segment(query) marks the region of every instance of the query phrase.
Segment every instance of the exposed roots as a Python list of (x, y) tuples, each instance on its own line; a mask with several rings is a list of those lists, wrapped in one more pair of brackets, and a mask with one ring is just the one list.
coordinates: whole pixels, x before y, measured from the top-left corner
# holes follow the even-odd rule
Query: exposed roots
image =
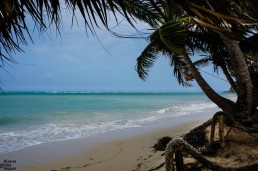
[(206, 131), (205, 131), (207, 127), (209, 127), (211, 124), (211, 120), (209, 120), (207, 121), (201, 125), (193, 129), (189, 132), (183, 136), (183, 139), (187, 142), (192, 146), (197, 149), (199, 149), (205, 147), (209, 141), (208, 140), (206, 136)]
[[(224, 136), (223, 122), (223, 118), (224, 116), (228, 117), (230, 116), (226, 115), (227, 114), (221, 111), (216, 113), (215, 113), (212, 120), (211, 131), (210, 142), (210, 146), (213, 145), (214, 142), (215, 128), (217, 120), (219, 119), (219, 127), (220, 143), (221, 147), (223, 148), (225, 147)], [(230, 119), (233, 120), (233, 118)]]
[[(236, 168), (237, 167), (227, 167), (211, 161), (204, 157), (205, 151), (203, 153), (199, 152), (196, 148), (201, 148), (198, 146), (191, 146), (197, 144), (191, 141), (196, 139), (190, 138), (190, 142), (187, 141), (186, 137), (183, 138), (186, 140), (180, 139), (174, 139), (169, 142), (167, 146), (165, 155), (166, 171), (175, 171), (175, 167), (179, 171), (185, 170), (183, 161), (183, 157), (182, 152), (186, 153), (190, 155), (200, 163), (204, 167), (211, 170), (218, 171), (257, 171), (258, 163), (253, 164)], [(225, 143), (224, 139), (228, 137), (229, 134), (233, 127), (237, 128), (251, 135), (251, 133), (257, 133), (258, 129), (251, 127), (246, 127), (238, 122), (230, 115), (221, 111), (216, 113), (213, 117), (211, 125), (210, 139), (210, 143), (208, 145), (206, 149), (207, 154), (209, 154), (209, 150), (214, 150), (218, 144), (214, 143), (215, 127), (218, 122), (220, 144), (220, 148), (225, 148)], [(224, 136), (224, 122), (232, 126), (227, 132), (226, 136)], [(203, 125), (207, 127), (207, 123)], [(204, 131), (200, 133), (205, 134)], [(196, 130), (194, 129), (197, 134)], [(203, 139), (205, 138), (200, 138)]]
[[(175, 171), (174, 156), (174, 154), (180, 150), (191, 155), (191, 156), (199, 162), (206, 168), (216, 171), (257, 171), (258, 165), (258, 164), (255, 164), (237, 168), (229, 167), (224, 167), (207, 159), (193, 147), (187, 143), (187, 142), (182, 139), (173, 139), (172, 142), (171, 140), (167, 146), (167, 147), (165, 155), (166, 169), (166, 171)], [(177, 169), (178, 171), (183, 169), (177, 168)]]
[[(232, 129), (234, 127), (239, 129), (250, 134), (253, 133), (258, 133), (258, 129), (251, 127), (246, 127), (241, 124), (237, 121), (230, 115), (224, 112), (220, 111), (220, 112), (215, 113), (212, 120), (211, 130), (210, 139), (210, 144), (208, 145), (212, 146), (214, 142), (215, 128), (217, 122), (219, 119), (219, 126), (220, 144), (223, 149), (225, 147), (225, 143), (224, 140), (229, 134), (229, 133)], [(223, 126), (224, 122), (225, 122), (223, 118), (226, 118), (227, 120), (227, 122), (231, 123), (231, 127), (227, 133), (225, 137), (224, 136), (224, 130)]]

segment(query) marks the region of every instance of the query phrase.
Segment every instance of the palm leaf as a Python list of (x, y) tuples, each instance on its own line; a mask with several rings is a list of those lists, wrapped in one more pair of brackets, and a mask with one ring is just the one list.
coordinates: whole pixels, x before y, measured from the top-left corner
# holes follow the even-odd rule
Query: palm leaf
[(189, 18), (182, 18), (184, 19), (176, 20), (172, 20), (166, 23), (162, 26), (160, 27), (159, 32), (160, 37), (162, 41), (173, 53), (181, 54), (186, 54), (186, 51), (184, 46), (186, 38), (187, 38), (188, 34), (187, 35), (187, 30), (184, 28), (186, 23), (189, 23)]
[(177, 80), (180, 85), (187, 86), (191, 86), (191, 83), (185, 80), (186, 75), (185, 71), (186, 67), (185, 63), (183, 61), (182, 56), (181, 56), (177, 53), (175, 53), (168, 48), (160, 39), (159, 30), (156, 30), (150, 37), (151, 41), (143, 51), (139, 57), (137, 59), (136, 70), (138, 74), (141, 79), (145, 80), (148, 75), (150, 68), (151, 68), (158, 57), (158, 53), (160, 52), (166, 57), (170, 60), (170, 64), (173, 69), (173, 73)]
[(157, 52), (155, 48), (155, 41), (151, 41), (142, 52), (141, 54), (137, 59), (136, 70), (139, 76), (142, 80), (145, 80), (148, 75), (149, 69), (150, 68), (152, 67), (154, 63), (157, 58)]
[(173, 73), (179, 84), (180, 85), (184, 86), (185, 87), (190, 87), (193, 85), (188, 81), (186, 79), (187, 75), (186, 70), (188, 70), (188, 69), (182, 58), (183, 57), (177, 54), (167, 54), (167, 55), (169, 58), (171, 67), (173, 68)]
[(206, 66), (209, 65), (210, 60), (211, 60), (210, 56), (206, 56), (208, 57), (205, 57), (194, 62), (193, 63), (196, 67), (201, 68)]
[(17, 51), (21, 52), (22, 50), (20, 46), (23, 45), (27, 45), (27, 37), (31, 38), (25, 19), (28, 16), (30, 16), (39, 32), (43, 32), (47, 30), (49, 26), (54, 25), (58, 32), (62, 22), (62, 18), (61, 11), (63, 9), (70, 11), (75, 18), (75, 11), (79, 10), (80, 14), (84, 19), (84, 21), (86, 28), (90, 29), (93, 34), (94, 32), (94, 26), (98, 26), (97, 19), (95, 18), (99, 18), (101, 23), (108, 28), (107, 18), (108, 18), (111, 12), (115, 17), (118, 10), (131, 24), (131, 19), (128, 14), (125, 8), (124, 0), (117, 0), (116, 3), (112, 0), (89, 0), (85, 1), (79, 0), (65, 0), (64, 2), (65, 8), (61, 8), (61, 0), (50, 0), (52, 1), (44, 0), (27, 1), (23, 0), (22, 1), (14, 0), (2, 0), (0, 4), (0, 58), (5, 62), (5, 57), (2, 51), (3, 50), (10, 56), (13, 52)]
[(170, 62), (170, 65), (173, 69), (173, 74), (177, 80), (179, 84), (186, 87), (188, 86), (192, 86), (192, 84), (188, 81), (186, 79), (187, 73), (185, 72), (187, 69), (186, 65), (181, 55), (181, 54), (178, 53), (173, 51), (169, 48), (163, 43), (160, 37), (159, 30), (158, 30), (154, 32), (150, 37), (151, 40), (155, 40), (156, 44), (155, 46), (157, 50), (158, 48), (161, 53), (162, 51), (162, 55), (168, 58)]
[(251, 0), (244, 1), (236, 0), (232, 0), (218, 1), (212, 0), (210, 1), (176, 1), (182, 8), (187, 14), (187, 16), (192, 17), (196, 23), (202, 27), (219, 32), (225, 33), (229, 36), (239, 41), (244, 37), (245, 37), (248, 32), (249, 36), (253, 30), (257, 30), (258, 24), (258, 13), (257, 8), (258, 2)]
[[(166, 17), (159, 7), (160, 6), (164, 5), (164, 0), (160, 0), (155, 2), (155, 3), (151, 0), (150, 1), (142, 0), (134, 1), (136, 0), (128, 0), (124, 2), (124, 7), (126, 11), (139, 20), (149, 24), (151, 27), (156, 28), (158, 27), (160, 23), (164, 22), (164, 20)], [(117, 2), (119, 0), (114, 0), (114, 2)], [(159, 2), (160, 1), (162, 2)], [(119, 7), (119, 4), (118, 5)]]
[[(257, 21), (253, 19), (248, 19), (250, 20), (244, 19), (242, 19), (238, 17), (227, 15), (217, 12), (213, 10), (208, 9), (204, 7), (198, 5), (190, 2), (187, 3), (193, 8), (191, 9), (197, 9), (198, 13), (202, 13), (198, 11), (199, 10), (200, 10), (206, 13), (213, 15), (213, 16), (227, 20), (231, 20), (240, 24), (240, 23), (244, 24), (249, 23), (257, 24)], [(190, 10), (191, 8), (189, 8)], [(207, 18), (208, 20), (208, 17)]]

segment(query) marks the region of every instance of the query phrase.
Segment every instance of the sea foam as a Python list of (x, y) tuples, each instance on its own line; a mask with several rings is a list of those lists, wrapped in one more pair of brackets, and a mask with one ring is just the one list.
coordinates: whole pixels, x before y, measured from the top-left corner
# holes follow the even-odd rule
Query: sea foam
[[(147, 93), (136, 93), (132, 94), (128, 93), (106, 93), (102, 94), (94, 93), (86, 93), (86, 94), (47, 92), (49, 93), (37, 93), (13, 94), (5, 96), (0, 96), (1, 101), (0, 106), (0, 154), (21, 149), (30, 146), (49, 142), (80, 138), (104, 133), (116, 130), (144, 127), (153, 123), (167, 121), (170, 119), (176, 120), (178, 118), (203, 112), (213, 113), (218, 110), (218, 107), (207, 99), (206, 95), (200, 94), (183, 94), (163, 93), (159, 94)], [(235, 95), (230, 95), (230, 98), (234, 99)]]

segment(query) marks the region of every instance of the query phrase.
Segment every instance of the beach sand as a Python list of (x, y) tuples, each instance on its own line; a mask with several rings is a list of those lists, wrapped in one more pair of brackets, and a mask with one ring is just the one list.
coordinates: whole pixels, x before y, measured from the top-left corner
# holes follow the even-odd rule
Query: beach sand
[[(9, 162), (11, 163), (4, 163), (10, 165), (9, 169), (13, 167), (13, 170), (24, 171), (110, 171), (165, 171), (164, 163), (165, 159), (164, 155), (164, 151), (159, 151), (155, 152), (153, 146), (157, 143), (160, 138), (168, 136), (175, 138), (179, 137), (205, 122), (208, 118), (201, 118), (198, 120), (190, 121), (186, 121), (167, 128), (161, 128), (143, 133), (136, 128), (127, 130), (115, 131), (89, 138), (82, 138), (74, 140), (69, 140), (38, 145), (33, 146), (9, 153), (0, 155), (0, 160)], [(233, 128), (226, 140), (226, 148), (220, 150), (216, 156), (207, 158), (216, 163), (224, 165), (226, 167), (241, 167), (252, 164), (258, 164), (258, 145), (257, 147), (258, 134), (253, 134), (251, 135), (238, 129)], [(196, 161), (192, 158), (188, 156), (184, 160), (185, 163), (193, 163)], [(215, 141), (219, 140), (218, 129), (218, 124), (216, 127)], [(210, 127), (207, 127), (205, 131), (209, 140)], [(0, 171), (8, 170), (0, 167)], [(229, 127), (225, 127), (225, 131), (229, 130)]]
[(131, 171), (150, 170), (160, 166), (160, 170), (165, 170), (164, 165), (163, 167), (164, 159), (163, 152), (154, 152), (153, 145), (161, 138), (165, 136), (178, 137), (189, 131), (193, 128), (203, 123), (206, 119), (202, 118), (201, 120), (189, 121), (167, 128), (160, 129), (132, 137), (116, 137), (109, 135), (110, 138), (104, 137), (102, 138), (108, 140), (94, 146), (94, 140), (86, 148), (85, 144), (89, 144), (89, 142), (83, 142), (83, 139), (77, 140), (70, 140), (63, 142), (59, 142), (36, 146), (17, 151), (9, 154), (0, 156), (8, 160), (15, 160), (16, 163), (12, 164), (17, 170), (24, 171), (110, 171), (108, 170), (117, 171)]

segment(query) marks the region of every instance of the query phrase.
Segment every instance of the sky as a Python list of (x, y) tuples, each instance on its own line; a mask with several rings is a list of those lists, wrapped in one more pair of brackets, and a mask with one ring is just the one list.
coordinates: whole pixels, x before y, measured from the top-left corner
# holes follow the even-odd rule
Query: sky
[[(47, 34), (43, 34), (36, 31), (32, 32), (33, 43), (29, 41), (28, 46), (22, 46), (24, 53), (16, 52), (13, 56), (17, 62), (16, 64), (10, 63), (6, 63), (0, 71), (1, 79), (1, 88), (5, 91), (72, 91), (95, 92), (202, 92), (194, 80), (193, 87), (183, 87), (178, 84), (174, 76), (168, 60), (164, 56), (160, 56), (150, 71), (148, 78), (144, 81), (139, 78), (135, 69), (136, 59), (149, 42), (145, 39), (132, 39), (118, 38), (103, 29), (96, 29), (97, 36), (93, 36), (90, 32), (86, 33), (82, 18), (77, 18), (79, 24), (72, 27), (71, 17), (67, 14), (63, 16), (63, 26), (61, 30), (61, 36), (52, 29), (48, 30)], [(216, 91), (221, 92), (229, 89), (228, 83), (202, 72), (204, 77)], [(113, 29), (120, 34), (137, 34), (136, 30), (129, 26), (129, 24), (124, 21)], [(146, 31), (149, 27), (145, 23), (137, 22), (135, 25), (138, 30)], [(212, 66), (201, 69), (209, 73), (213, 73)], [(110, 23), (111, 27), (117, 24), (111, 19)], [(33, 23), (28, 21), (31, 28), (33, 28)], [(225, 78), (221, 74), (217, 77)]]

